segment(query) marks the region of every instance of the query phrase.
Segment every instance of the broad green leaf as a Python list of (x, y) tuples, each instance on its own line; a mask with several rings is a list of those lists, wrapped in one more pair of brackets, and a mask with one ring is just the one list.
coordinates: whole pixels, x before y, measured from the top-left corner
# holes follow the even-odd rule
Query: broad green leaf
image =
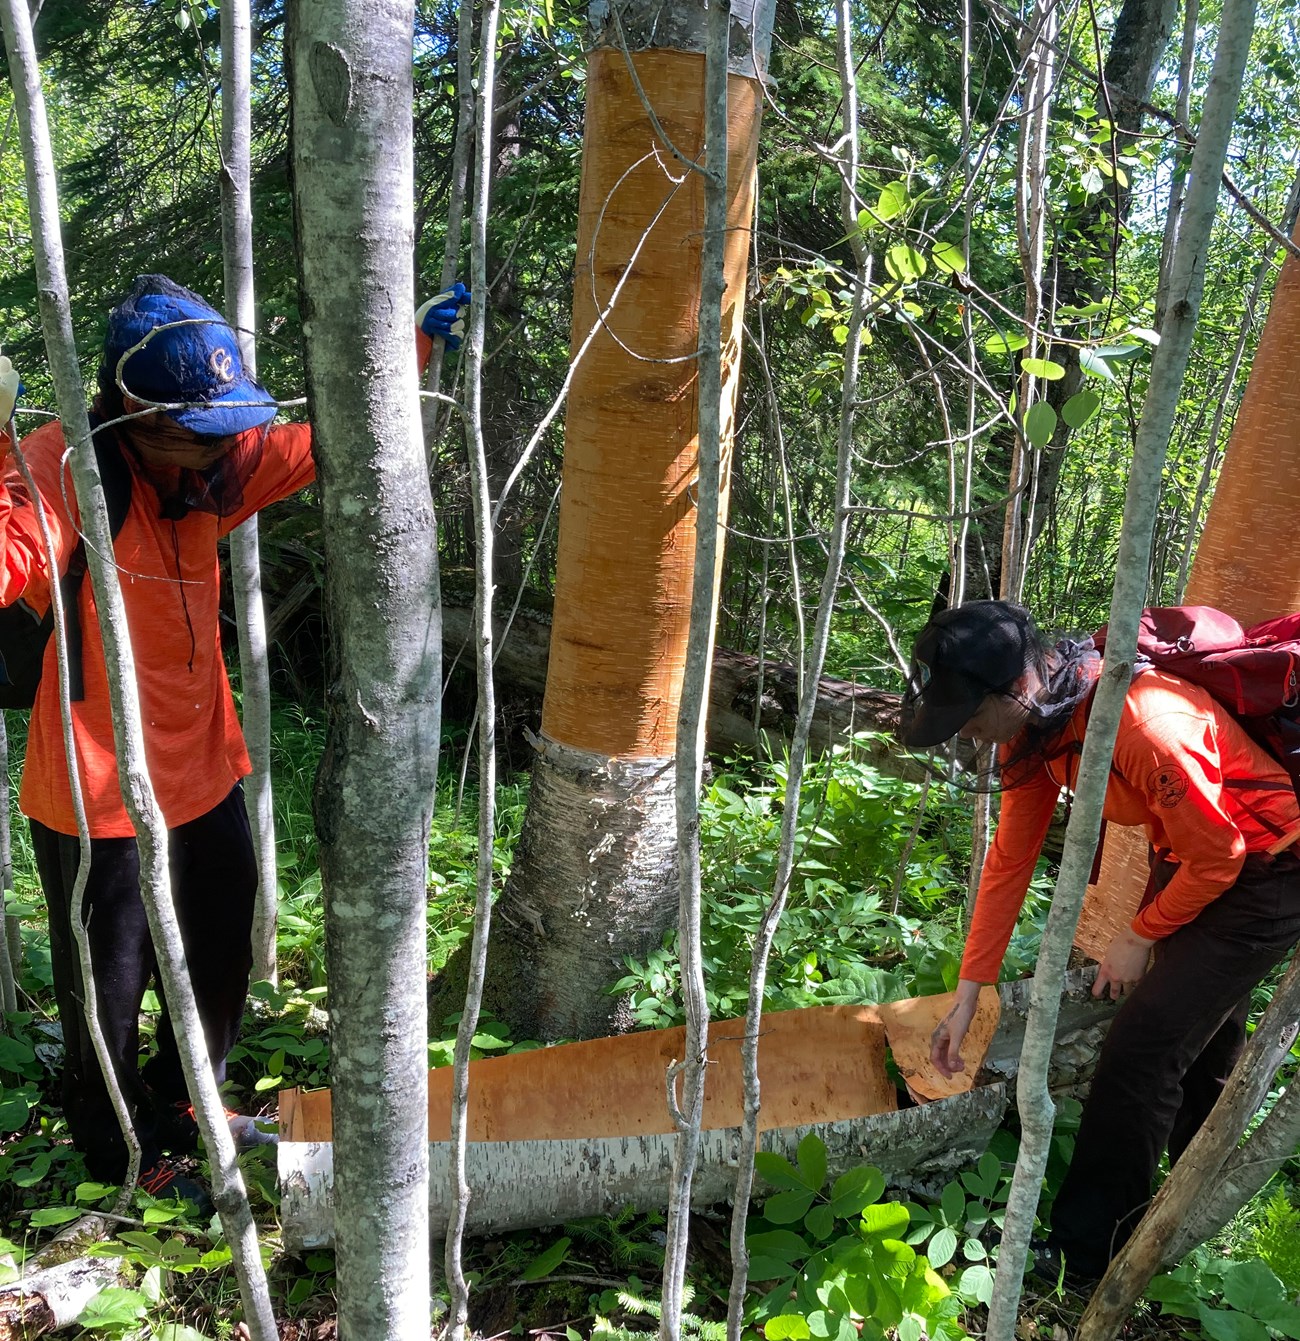
[(521, 1272), (520, 1279), (528, 1282), (540, 1280), (548, 1276), (566, 1259), (571, 1242), (570, 1237), (562, 1237), (531, 1261)]
[(805, 1240), (796, 1232), (788, 1230), (773, 1230), (747, 1235), (746, 1246), (751, 1254), (768, 1256), (786, 1262), (789, 1267), (810, 1255), (812, 1250)]
[(1079, 354), (1080, 365), (1083, 372), (1089, 375), (1098, 377), (1105, 381), (1112, 382), (1116, 380), (1114, 373), (1105, 359), (1094, 349), (1086, 347), (1080, 349)]
[(978, 1164), (978, 1172), (989, 1194), (995, 1191), (1002, 1174), (1002, 1161), (990, 1151), (986, 1151), (981, 1157)]
[(75, 1207), (48, 1207), (36, 1210), (31, 1216), (29, 1223), (34, 1227), (47, 1227), (65, 1224), (78, 1218), (80, 1211)]
[(1220, 1310), (1202, 1302), (1198, 1309), (1198, 1317), (1205, 1333), (1213, 1341), (1268, 1341), (1269, 1334), (1264, 1324), (1249, 1315), (1231, 1310)]
[(0, 1070), (18, 1071), (25, 1065), (33, 1061), (36, 1056), (32, 1047), (23, 1040), (6, 1035), (0, 1035)]
[(1025, 435), (1035, 447), (1044, 448), (1051, 440), (1057, 426), (1057, 413), (1047, 402), (1041, 401), (1031, 406), (1025, 416), (1024, 425)]
[(1049, 381), (1059, 380), (1064, 377), (1066, 370), (1062, 365), (1052, 360), (1046, 359), (1027, 358), (1022, 360), (1021, 369), (1033, 376)]
[(940, 1202), (944, 1223), (951, 1228), (960, 1228), (964, 1221), (966, 1201), (964, 1193), (959, 1183), (950, 1181), (942, 1189)]
[(933, 1267), (941, 1267), (948, 1264), (955, 1254), (958, 1240), (955, 1230), (945, 1226), (935, 1232), (926, 1248), (926, 1256)]
[(790, 1313), (771, 1318), (764, 1324), (764, 1334), (771, 1341), (809, 1341), (811, 1334), (807, 1320), (802, 1314)]
[(1160, 1303), (1162, 1314), (1170, 1314), (1195, 1319), (1200, 1300), (1192, 1284), (1175, 1276), (1166, 1274), (1154, 1277), (1144, 1292), (1147, 1299)]
[(162, 1244), (161, 1240), (154, 1234), (139, 1231), (128, 1230), (120, 1232), (117, 1237), (122, 1241), (136, 1248), (155, 1255), (161, 1252)]
[(181, 1217), (183, 1213), (179, 1208), (166, 1206), (150, 1206), (145, 1209), (142, 1217), (146, 1225), (159, 1224), (166, 1224)]
[(803, 1190), (807, 1186), (788, 1158), (778, 1153), (769, 1151), (758, 1151), (755, 1156), (755, 1172), (773, 1187), (792, 1190)]
[(763, 1207), (764, 1217), (775, 1225), (789, 1224), (803, 1219), (813, 1202), (814, 1194), (805, 1189), (779, 1192), (768, 1198)]
[(1223, 1297), (1225, 1302), (1236, 1309), (1259, 1316), (1264, 1309), (1286, 1301), (1286, 1290), (1282, 1283), (1264, 1262), (1258, 1260), (1232, 1261), (1229, 1270), (1223, 1274)]
[(778, 1258), (755, 1253), (749, 1259), (749, 1277), (754, 1282), (783, 1279), (791, 1272), (791, 1264)]
[(835, 343), (839, 345), (846, 345), (848, 336), (848, 327), (844, 325), (836, 325), (832, 330), (832, 337)]
[(985, 1261), (988, 1255), (983, 1243), (978, 1238), (967, 1238), (962, 1245), (962, 1253), (966, 1260), (972, 1262)]
[(890, 276), (901, 283), (912, 283), (925, 274), (928, 265), (924, 255), (910, 244), (898, 243), (888, 249), (885, 256), (885, 267)]
[(1111, 362), (1124, 362), (1134, 358), (1144, 350), (1140, 344), (1098, 346), (1095, 352), (1101, 357)]
[(906, 1231), (910, 1218), (905, 1206), (897, 1202), (883, 1202), (866, 1207), (862, 1213), (862, 1226), (865, 1233), (881, 1238), (896, 1239)]
[(1095, 166), (1087, 169), (1080, 178), (1080, 186), (1085, 193), (1096, 194), (1102, 190), (1104, 183), (1102, 175)]
[(1062, 406), (1061, 417), (1070, 428), (1076, 430), (1081, 429), (1093, 416), (1101, 405), (1101, 398), (1096, 393), (1083, 389), (1070, 397)]
[(820, 1191), (825, 1182), (827, 1174), (827, 1154), (825, 1144), (815, 1132), (809, 1132), (799, 1143), (797, 1154), (797, 1161), (800, 1174), (806, 1186), (815, 1191)]
[(483, 1051), (505, 1050), (512, 1046), (511, 1040), (498, 1037), (492, 1034), (480, 1032), (473, 1035), (471, 1042), (472, 1046)]
[(210, 1341), (206, 1334), (198, 1331), (188, 1325), (171, 1323), (165, 1324), (159, 1329), (153, 1332), (158, 1341)]
[(898, 1341), (921, 1341), (924, 1331), (921, 1320), (914, 1314), (910, 1313), (904, 1316), (897, 1329)]
[(829, 1205), (823, 1204), (815, 1205), (808, 1213), (804, 1222), (807, 1230), (818, 1239), (823, 1241), (829, 1239), (834, 1231), (835, 1217)]
[(942, 272), (951, 274), (964, 272), (967, 267), (967, 260), (960, 246), (956, 244), (947, 242), (937, 242), (930, 252), (937, 268)]
[(849, 1171), (837, 1178), (832, 1188), (830, 1205), (835, 1215), (841, 1218), (848, 1218), (860, 1214), (865, 1208), (878, 1200), (885, 1190), (885, 1179), (879, 1170), (870, 1166), (863, 1166)]
[(27, 1123), (33, 1105), (23, 1091), (6, 1091), (0, 1097), (0, 1134), (20, 1131)]
[(95, 1182), (81, 1182), (75, 1190), (75, 1199), (79, 1202), (95, 1201), (116, 1193), (119, 1189), (114, 1185)]
[(1286, 1302), (1260, 1311), (1260, 1318), (1268, 1327), (1295, 1341), (1300, 1341), (1300, 1308)]
[(875, 211), (880, 220), (887, 221), (894, 219), (908, 209), (910, 202), (905, 184), (899, 180), (888, 184), (880, 191)]
[(87, 1304), (77, 1319), (78, 1324), (86, 1328), (123, 1328), (143, 1318), (147, 1311), (148, 1301), (138, 1291), (115, 1287), (108, 1287), (98, 1292)]
[(1125, 337), (1138, 340), (1152, 346), (1158, 345), (1160, 341), (1160, 334), (1151, 328), (1139, 327), (1132, 327), (1125, 332)]
[(1029, 342), (1027, 337), (1019, 332), (999, 332), (985, 341), (984, 348), (985, 352), (992, 355), (1007, 354), (1025, 348)]
[(990, 1302), (993, 1290), (993, 1272), (987, 1265), (979, 1264), (966, 1268), (958, 1278), (958, 1291), (964, 1299), (986, 1305)]

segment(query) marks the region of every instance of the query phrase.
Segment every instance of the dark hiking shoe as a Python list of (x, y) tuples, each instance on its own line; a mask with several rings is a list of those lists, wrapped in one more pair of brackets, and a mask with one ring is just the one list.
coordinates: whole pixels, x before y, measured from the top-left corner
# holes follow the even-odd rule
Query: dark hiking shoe
[(207, 1189), (197, 1180), (179, 1171), (174, 1164), (166, 1160), (160, 1160), (148, 1169), (141, 1172), (137, 1179), (137, 1186), (154, 1198), (160, 1200), (178, 1200), (192, 1204), (198, 1218), (209, 1219), (213, 1214), (215, 1209)]
[(1101, 1278), (1103, 1272), (1094, 1273), (1075, 1267), (1059, 1247), (1049, 1240), (1033, 1239), (1030, 1244), (1026, 1265), (1025, 1276), (1044, 1288), (1056, 1291), (1064, 1288), (1076, 1293), (1090, 1294), (1093, 1288)]

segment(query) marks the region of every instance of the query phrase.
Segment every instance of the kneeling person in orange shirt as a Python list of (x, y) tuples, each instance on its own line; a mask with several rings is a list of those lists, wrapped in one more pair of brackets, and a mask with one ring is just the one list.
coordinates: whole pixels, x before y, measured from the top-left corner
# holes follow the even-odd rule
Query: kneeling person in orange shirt
[[(1067, 1271), (1079, 1280), (1099, 1279), (1146, 1209), (1162, 1151), (1177, 1159), (1209, 1113), (1242, 1047), (1251, 990), (1300, 938), (1300, 861), (1291, 849), (1274, 858), (1266, 850), (1300, 823), (1300, 809), (1288, 776), (1206, 691), (1154, 668), (1135, 675), (1124, 706), (1102, 813), (1109, 823), (1144, 827), (1152, 848), (1154, 896), (1110, 945), (1100, 965), (1093, 994), (1124, 999), (1101, 1052), (1068, 1174), (1053, 1206), (1051, 1238), (1043, 1247), (1048, 1269), (1063, 1255)], [(961, 1047), (982, 985), (995, 982), (1061, 792), (1074, 786), (1100, 660), (1090, 641), (1049, 644), (1040, 638), (1027, 609), (1003, 601), (977, 601), (936, 614), (917, 639), (901, 737), (911, 747), (933, 746), (955, 736), (997, 745), (1002, 787), (1000, 819), (983, 868), (954, 1008), (932, 1037), (932, 1061), (945, 1076), (964, 1069)]]

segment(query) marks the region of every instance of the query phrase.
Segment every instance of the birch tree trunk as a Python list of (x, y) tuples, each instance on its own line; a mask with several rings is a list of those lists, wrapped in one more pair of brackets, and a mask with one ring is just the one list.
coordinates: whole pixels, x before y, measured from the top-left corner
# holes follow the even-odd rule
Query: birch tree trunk
[[(485, 1002), (523, 1038), (591, 1037), (630, 1025), (630, 1010), (605, 991), (629, 955), (641, 956), (659, 944), (676, 915), (673, 757), (685, 659), (696, 524), (697, 400), (695, 371), (704, 193), (700, 176), (688, 167), (703, 148), (705, 7), (700, 0), (676, 0), (670, 7), (632, 0), (602, 13), (586, 75), (587, 102), (572, 349), (586, 349), (574, 370), (569, 397), (550, 665), (527, 817), (508, 885), (499, 902)], [(721, 520), (725, 520), (727, 476), (749, 248), (762, 74), (770, 41), (770, 17), (738, 12), (732, 16), (727, 239)], [(437, 1019), (460, 1007), (467, 971), (467, 951), (453, 959), (431, 995), (430, 1014)]]
[[(255, 515), (230, 534), (230, 557), (240, 655), (243, 732), (253, 768), (244, 788), (259, 874), (252, 933), (253, 978), (276, 981), (276, 936), (278, 879), (270, 759), (270, 688), (265, 615), (262, 599), (258, 523)], [(222, 232), (225, 291), (225, 313), (240, 342), (241, 356), (249, 377), (256, 377), (255, 314), (251, 193), (251, 26), (248, 0), (223, 0), (220, 9), (222, 78)]]
[(142, 896), (163, 986), (171, 1010), (178, 1053), (213, 1176), (213, 1194), (239, 1278), (246, 1322), (254, 1341), (273, 1341), (278, 1335), (252, 1217), (190, 983), (179, 926), (171, 896), (167, 833), (145, 765), (143, 733), (129, 633), (113, 556), (113, 540), (95, 458), (72, 330), (51, 144), (29, 14), (23, 0), (7, 0), (0, 12), (23, 148), (43, 332), (65, 436), (74, 446), (70, 461), (103, 641), (112, 706), (115, 751), (123, 798), (137, 838)]
[(412, 47), (414, 15), (411, 0), (299, 0), (288, 7), (286, 37), (292, 114), (291, 145), (309, 405), (314, 428), (325, 525), (326, 601), (332, 645), (327, 738), (314, 801), (324, 888), (334, 1090), (340, 1337), (358, 1341), (427, 1336), (430, 1321), (426, 1037), (424, 1022), (427, 845), (438, 752), (440, 633), (435, 587), (435, 521), (421, 433), (413, 325)]
[(1094, 699), (1057, 883), (1034, 978), (1033, 1003), (1022, 1052), (1018, 1091), (1022, 1138), (1005, 1221), (987, 1332), (994, 1341), (1013, 1341), (1024, 1265), (1050, 1143), (1055, 1108), (1047, 1092), (1046, 1073), (1059, 1005), (1059, 988), (1091, 868), (1115, 738), (1130, 680), (1140, 614), (1145, 603), (1152, 539), (1163, 465), (1197, 320), (1204, 283), (1204, 268), (1222, 169), (1254, 19), (1254, 0), (1230, 0), (1224, 9), (1218, 47), (1192, 165), (1191, 182), (1171, 274), (1169, 317), (1154, 356), (1149, 386), (1137, 432), (1118, 552), (1105, 667)]

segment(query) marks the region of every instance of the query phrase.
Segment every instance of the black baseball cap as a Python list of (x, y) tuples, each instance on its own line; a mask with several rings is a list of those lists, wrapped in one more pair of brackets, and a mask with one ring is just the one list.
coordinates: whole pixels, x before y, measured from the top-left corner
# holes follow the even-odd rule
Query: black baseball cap
[(898, 739), (909, 748), (926, 748), (949, 740), (970, 720), (988, 694), (1005, 692), (1030, 668), (1040, 644), (1032, 618), (1027, 608), (1005, 601), (984, 600), (971, 602), (936, 613), (915, 640), (910, 686), (904, 700)]

